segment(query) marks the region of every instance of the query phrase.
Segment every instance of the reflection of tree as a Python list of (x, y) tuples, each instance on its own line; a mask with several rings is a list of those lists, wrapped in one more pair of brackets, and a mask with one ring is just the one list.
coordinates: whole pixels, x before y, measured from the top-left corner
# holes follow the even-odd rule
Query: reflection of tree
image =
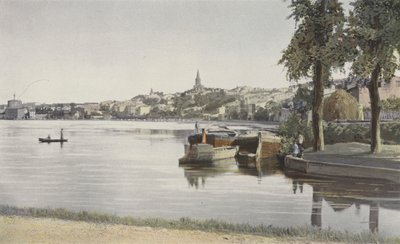
[(322, 201), (325, 200), (335, 212), (341, 211), (355, 205), (355, 214), (358, 215), (360, 211), (360, 205), (369, 205), (369, 228), (371, 232), (377, 232), (379, 223), (379, 208), (383, 208), (400, 210), (400, 191), (399, 193), (400, 184), (394, 182), (383, 180), (377, 180), (346, 178), (312, 176), (290, 171), (285, 171), (285, 175), (292, 179), (292, 186), (294, 195), (300, 191), (300, 182), (305, 182), (312, 187), (313, 191), (312, 200), (311, 225), (321, 227), (322, 225)]
[(312, 208), (311, 219), (311, 225), (314, 226), (321, 228), (322, 226), (322, 198), (318, 193), (318, 188), (313, 188)]
[(370, 207), (369, 216), (369, 227), (371, 232), (378, 232), (379, 216), (379, 203), (373, 202), (372, 202), (369, 207)]

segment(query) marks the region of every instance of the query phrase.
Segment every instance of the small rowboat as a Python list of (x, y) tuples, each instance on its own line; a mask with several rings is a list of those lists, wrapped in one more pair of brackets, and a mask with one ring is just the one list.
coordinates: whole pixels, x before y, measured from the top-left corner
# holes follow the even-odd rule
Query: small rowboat
[(66, 142), (69, 140), (67, 139), (55, 139), (43, 138), (39, 138), (39, 142), (51, 143), (52, 142), (59, 142), (61, 143)]

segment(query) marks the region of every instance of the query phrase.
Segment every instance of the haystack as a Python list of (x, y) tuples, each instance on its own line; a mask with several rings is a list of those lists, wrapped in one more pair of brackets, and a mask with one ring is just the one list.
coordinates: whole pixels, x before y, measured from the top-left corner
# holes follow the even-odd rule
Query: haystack
[(359, 107), (358, 103), (354, 97), (343, 89), (338, 89), (327, 98), (324, 101), (323, 114), (324, 120), (328, 121), (339, 120), (354, 120), (358, 119), (358, 113)]

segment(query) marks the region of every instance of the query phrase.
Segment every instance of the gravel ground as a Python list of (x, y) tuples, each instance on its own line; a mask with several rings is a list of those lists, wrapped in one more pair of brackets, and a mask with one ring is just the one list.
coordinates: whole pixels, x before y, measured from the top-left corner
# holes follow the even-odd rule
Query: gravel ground
[(97, 243), (166, 243), (164, 244), (187, 243), (193, 244), (200, 243), (299, 243), (319, 243), (300, 239), (292, 238), (279, 238), (265, 237), (250, 235), (229, 234), (223, 233), (212, 233), (197, 231), (181, 230), (159, 229), (154, 228), (107, 224), (97, 224), (74, 221), (66, 221), (54, 219), (42, 218), (18, 217), (14, 216), (10, 217), (0, 216), (0, 243)]

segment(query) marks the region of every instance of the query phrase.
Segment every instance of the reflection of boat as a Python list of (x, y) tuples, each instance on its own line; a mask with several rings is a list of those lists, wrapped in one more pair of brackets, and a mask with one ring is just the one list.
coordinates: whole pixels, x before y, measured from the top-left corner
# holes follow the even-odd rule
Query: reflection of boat
[(228, 173), (228, 172), (233, 173), (237, 173), (237, 165), (235, 159), (225, 159), (206, 164), (202, 163), (203, 164), (181, 164), (179, 167), (183, 168), (184, 172), (184, 175), (188, 182), (189, 186), (197, 188), (201, 185), (204, 189), (206, 182), (206, 178), (213, 178)]
[(66, 142), (69, 140), (67, 139), (55, 139), (43, 138), (39, 138), (39, 142), (49, 143), (54, 142), (62, 142), (60, 143)]
[(210, 162), (217, 160), (233, 158), (237, 154), (238, 148), (237, 146), (233, 145), (236, 136), (236, 132), (230, 130), (224, 129), (214, 130), (210, 130), (207, 134), (204, 128), (201, 134), (195, 134), (188, 137), (189, 145), (185, 145), (185, 156), (179, 159), (179, 163), (183, 163)]

